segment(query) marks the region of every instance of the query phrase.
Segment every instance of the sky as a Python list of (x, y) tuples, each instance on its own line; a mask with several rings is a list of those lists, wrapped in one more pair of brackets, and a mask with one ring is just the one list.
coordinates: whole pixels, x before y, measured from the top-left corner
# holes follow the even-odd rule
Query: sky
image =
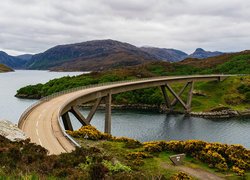
[(0, 13), (0, 49), (12, 55), (18, 55), (26, 53), (37, 53), (42, 52), (56, 45), (80, 42), (101, 39), (112, 39), (133, 44), (137, 46), (153, 46), (165, 48), (174, 48), (190, 53), (199, 47), (212, 51), (235, 52), (250, 49), (250, 0), (1, 0)]

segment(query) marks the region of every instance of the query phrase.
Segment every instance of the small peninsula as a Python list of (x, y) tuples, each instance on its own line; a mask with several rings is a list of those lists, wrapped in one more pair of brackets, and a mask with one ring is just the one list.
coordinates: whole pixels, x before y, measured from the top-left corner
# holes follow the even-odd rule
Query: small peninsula
[(7, 65), (0, 64), (0, 73), (9, 72), (15, 71), (14, 70), (6, 66)]

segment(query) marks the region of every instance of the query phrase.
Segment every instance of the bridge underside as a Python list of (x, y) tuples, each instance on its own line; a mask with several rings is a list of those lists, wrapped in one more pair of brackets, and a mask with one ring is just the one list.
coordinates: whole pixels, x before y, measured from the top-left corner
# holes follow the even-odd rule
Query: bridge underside
[[(85, 117), (80, 113), (79, 108), (78, 106), (71, 106), (71, 108), (66, 112), (62, 115), (62, 119), (64, 126), (66, 130), (73, 130), (73, 127), (70, 120), (69, 112), (72, 113), (81, 124), (83, 126), (89, 125), (101, 102), (105, 104), (105, 119), (104, 132), (110, 134), (111, 132), (111, 110), (112, 94), (111, 92), (106, 95), (107, 96), (101, 97), (96, 99), (87, 117)], [(160, 88), (161, 90), (167, 107), (170, 112), (174, 110), (174, 108), (178, 102), (180, 103), (186, 113), (189, 113), (191, 110), (191, 105), (194, 85), (194, 81), (190, 81), (185, 83), (185, 84), (177, 94), (172, 88), (169, 83), (164, 83), (164, 85), (161, 85)], [(184, 92), (187, 88), (188, 89), (187, 98), (185, 102), (181, 97), (181, 96)], [(170, 96), (174, 97), (171, 101)]]

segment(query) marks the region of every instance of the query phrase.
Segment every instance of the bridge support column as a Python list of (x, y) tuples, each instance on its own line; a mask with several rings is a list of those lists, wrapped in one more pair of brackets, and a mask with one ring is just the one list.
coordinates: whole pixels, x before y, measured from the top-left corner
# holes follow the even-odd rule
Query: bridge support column
[(68, 130), (73, 131), (73, 126), (72, 126), (68, 112), (66, 112), (66, 113), (62, 115), (62, 119), (64, 126), (65, 130)]
[(165, 86), (161, 86), (161, 90), (163, 94), (166, 105), (169, 110), (172, 111), (171, 102), (170, 104), (170, 99), (166, 91)]
[(189, 113), (191, 112), (191, 105), (193, 93), (194, 83), (194, 81), (190, 82), (191, 86), (190, 84), (190, 89), (189, 89), (187, 102), (186, 106), (187, 106), (186, 112)]
[(85, 118), (80, 112), (76, 106), (72, 107), (70, 111), (78, 120), (82, 125), (82, 126), (89, 125), (89, 120), (88, 122)]
[(104, 132), (110, 134), (111, 134), (111, 106), (112, 96), (110, 92), (105, 98), (106, 107), (105, 110), (106, 111), (105, 114), (105, 123)]

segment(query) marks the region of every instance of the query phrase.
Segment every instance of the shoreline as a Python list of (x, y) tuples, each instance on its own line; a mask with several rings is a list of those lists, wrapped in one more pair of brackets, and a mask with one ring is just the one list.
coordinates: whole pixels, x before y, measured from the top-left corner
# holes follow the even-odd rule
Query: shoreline
[[(165, 105), (159, 105), (161, 106), (156, 105), (140, 104), (134, 104), (118, 105), (114, 104), (111, 106), (113, 110), (144, 110), (161, 113), (164, 114), (185, 114), (186, 116), (197, 117), (212, 119), (221, 119), (237, 117), (250, 117), (250, 109), (248, 110), (240, 111), (229, 109), (225, 109), (216, 111), (202, 112), (193, 112), (187, 113), (180, 111), (169, 111)], [(84, 109), (88, 109), (92, 107), (92, 105), (90, 104), (87, 104), (79, 106)], [(103, 110), (105, 109), (105, 105), (104, 104), (100, 104), (98, 108), (99, 110)]]

